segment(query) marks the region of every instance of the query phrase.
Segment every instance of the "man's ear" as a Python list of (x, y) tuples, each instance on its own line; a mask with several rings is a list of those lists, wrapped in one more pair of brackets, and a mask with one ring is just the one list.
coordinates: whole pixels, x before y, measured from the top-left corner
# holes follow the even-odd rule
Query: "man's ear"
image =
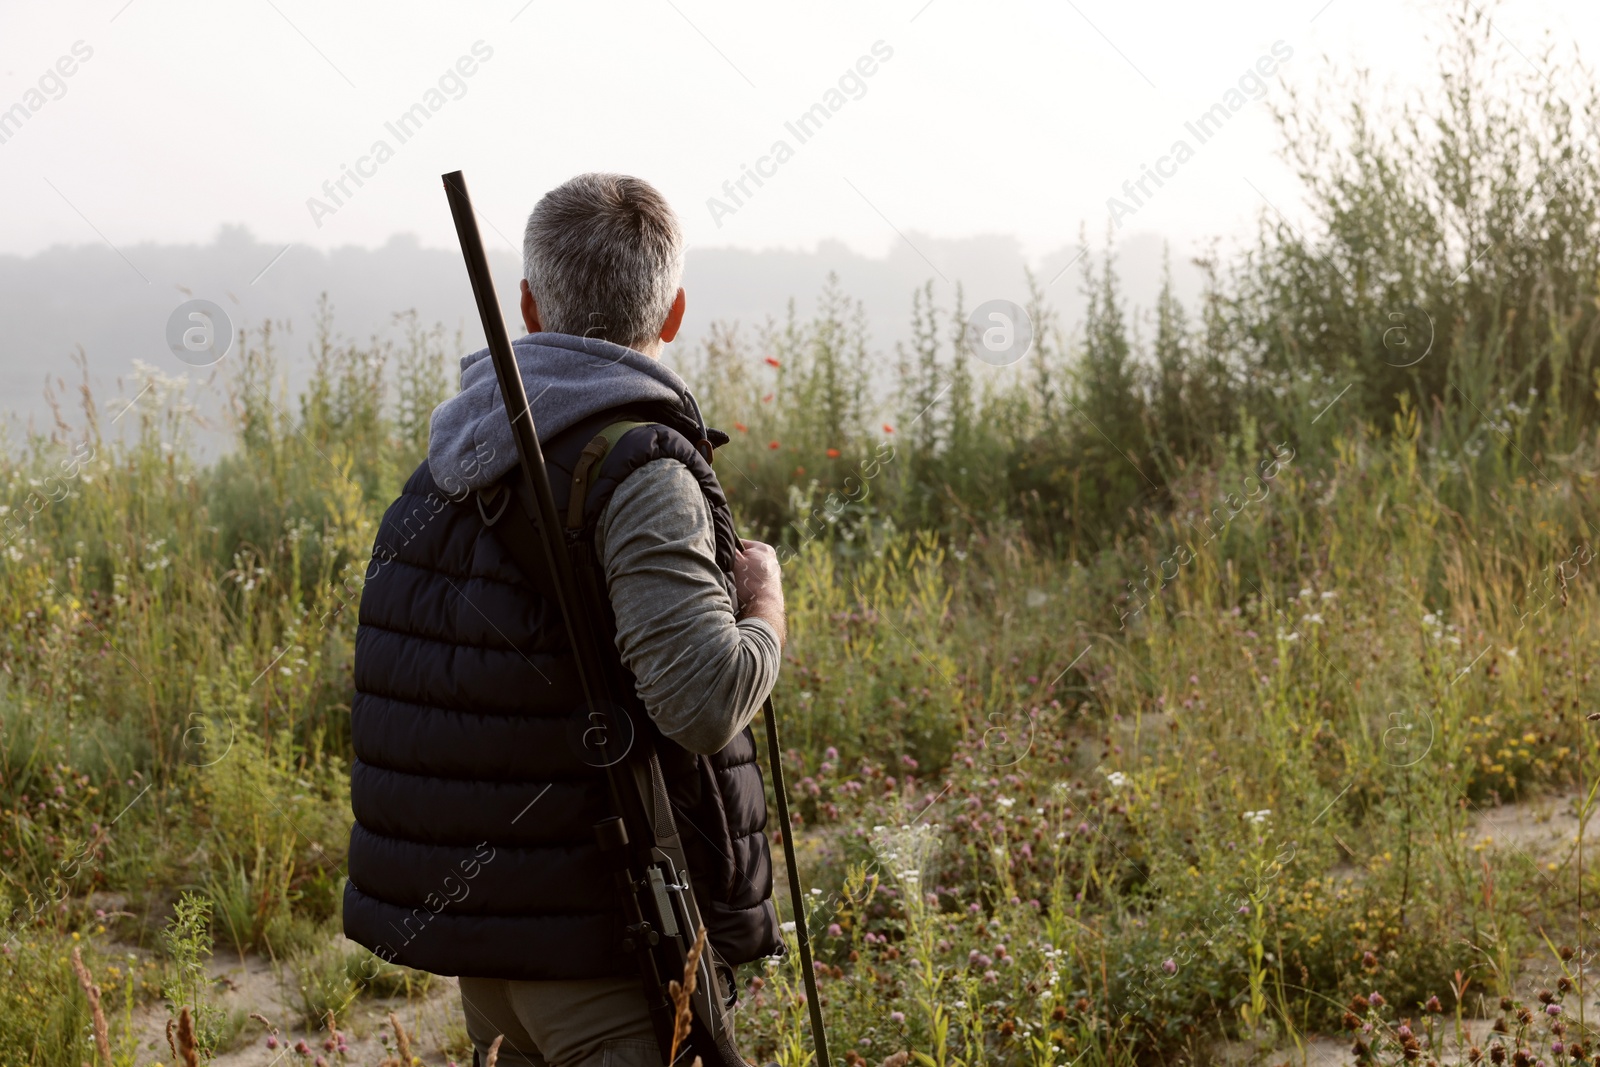
[(684, 315), (686, 306), (685, 293), (681, 286), (677, 292), (659, 336), (662, 341), (668, 343), (672, 342), (680, 329)]
[(520, 281), (520, 289), (521, 295), (520, 304), (523, 321), (528, 333), (532, 334), (541, 332), (542, 328), (536, 304), (526, 279)]

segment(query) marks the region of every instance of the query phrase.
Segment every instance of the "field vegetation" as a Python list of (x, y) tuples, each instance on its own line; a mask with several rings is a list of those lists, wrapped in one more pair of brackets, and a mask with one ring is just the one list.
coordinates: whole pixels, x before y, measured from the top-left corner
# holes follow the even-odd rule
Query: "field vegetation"
[[(1286, 106), (1279, 122), (1315, 222), (1299, 228), (1267, 210), (1252, 241), (1204, 261), (1209, 284), (1195, 307), (1165, 291), (1152, 309), (1128, 307), (1109, 252), (1084, 258), (1085, 320), (1062, 323), (1042, 279), (1033, 284), (1034, 349), (1008, 368), (983, 362), (966, 322), (972, 295), (926, 287), (910, 295), (911, 341), (883, 352), (839, 288), (761, 328), (722, 326), (684, 362), (710, 418), (734, 436), (716, 463), (746, 533), (782, 546), (792, 639), (777, 698), (835, 1059), (939, 1067), (1296, 1060), (1316, 1035), (1339, 1035), (1361, 1062), (1587, 1062), (1595, 1053), (1591, 910), (1600, 882), (1584, 855), (1600, 776), (1600, 607), (1595, 568), (1600, 410), (1600, 191), (1595, 92), (1583, 68), (1514, 55), (1467, 4), (1430, 97), (1388, 106), (1348, 83)], [(202, 1055), (364, 1062), (333, 1034), (365, 1004), (439, 997), (441, 982), (381, 964), (337, 938), (348, 808), (350, 665), (357, 607), (379, 515), (426, 451), (428, 412), (450, 392), (459, 342), (402, 315), (394, 342), (344, 342), (326, 312), (309, 386), (286, 393), (280, 329), (254, 329), (209, 385), (146, 368), (110, 400), (61, 377), (54, 428), (12, 440), (0, 463), (0, 1064), (169, 1063), (148, 1037), (186, 1009)], [(811, 1054), (794, 957), (744, 970), (741, 1024), (747, 1055), (803, 1067)], [(271, 1019), (228, 1004), (208, 975), (212, 956), (268, 960), (283, 994)], [(232, 447), (213, 463), (197, 460), (195, 390), (224, 390)], [(1545, 811), (1561, 832), (1553, 845), (1495, 833), (1506, 810)], [(427, 1062), (471, 1058), (459, 1026), (412, 1050)]]

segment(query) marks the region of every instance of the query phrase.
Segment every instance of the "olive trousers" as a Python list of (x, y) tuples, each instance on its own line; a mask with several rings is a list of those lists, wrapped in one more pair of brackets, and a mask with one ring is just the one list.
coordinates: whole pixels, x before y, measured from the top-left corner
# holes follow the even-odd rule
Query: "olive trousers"
[(468, 1034), (474, 1046), (478, 1067), (486, 1067), (489, 1048), (498, 1035), (502, 1038), (497, 1057), (497, 1067), (661, 1067), (662, 1061), (638, 978), (554, 981), (521, 981), (461, 977), (459, 981)]

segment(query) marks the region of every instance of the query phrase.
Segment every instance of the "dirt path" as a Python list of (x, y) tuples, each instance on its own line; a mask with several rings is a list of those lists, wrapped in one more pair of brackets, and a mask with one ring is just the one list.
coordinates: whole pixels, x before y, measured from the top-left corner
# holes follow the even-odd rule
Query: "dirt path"
[[(341, 1062), (323, 1047), (328, 1035), (326, 1028), (305, 1026), (299, 1018), (294, 970), (251, 955), (241, 962), (236, 956), (212, 960), (210, 971), (215, 983), (214, 1003), (226, 1012), (255, 1013), (267, 1017), (278, 1029), (279, 1041), (276, 1049), (267, 1048), (265, 1027), (257, 1020), (246, 1021), (240, 1042), (212, 1062), (219, 1067), (258, 1067), (309, 1064), (313, 1056), (324, 1055), (331, 1064)], [(410, 1038), (412, 1053), (427, 1065), (443, 1065), (451, 1062), (444, 1049), (464, 1041), (465, 1033), (455, 978), (438, 978), (425, 995), (413, 999), (356, 997), (337, 1021), (347, 1038), (348, 1052), (344, 1063), (375, 1066), (394, 1049), (394, 1035), (387, 1016), (393, 1012)], [(134, 1017), (140, 1037), (140, 1063), (171, 1062), (165, 1032), (168, 1014), (164, 1004), (145, 1005)], [(297, 1055), (293, 1046), (303, 1039), (311, 1049), (311, 1057)], [(340, 938), (336, 948), (340, 953), (354, 949), (354, 944)]]
[[(313, 1056), (324, 1054), (325, 1028), (305, 1026), (299, 1019), (295, 970), (258, 957), (226, 957), (211, 963), (219, 1008), (263, 1015), (280, 1029), (277, 1049), (267, 1048), (264, 1028), (258, 1021), (247, 1021), (240, 1043), (214, 1061), (220, 1067), (266, 1067), (310, 1062), (292, 1050), (297, 1041), (306, 1040)], [(388, 1017), (393, 1012), (410, 1036), (413, 1054), (429, 1065), (448, 1064), (447, 1048), (461, 1049), (466, 1037), (454, 978), (437, 979), (426, 994), (411, 1000), (358, 997), (338, 1022), (348, 1039), (348, 1064), (375, 1065), (393, 1050), (393, 1034)], [(1468, 834), (1467, 844), (1488, 853), (1491, 862), (1523, 862), (1548, 870), (1552, 864), (1569, 875), (1578, 836), (1577, 795), (1549, 797), (1482, 810)], [(1353, 1062), (1349, 1037), (1307, 1034), (1296, 1044), (1259, 1048), (1239, 1041), (1220, 1045), (1213, 1051), (1227, 1064), (1294, 1064), (1303, 1067), (1342, 1067)], [(163, 1004), (146, 1005), (135, 1018), (140, 1033), (141, 1061), (169, 1060), (164, 1031), (167, 1015)], [(1556, 976), (1550, 960), (1544, 954), (1525, 960), (1516, 985), (1529, 998), (1536, 989), (1553, 985)], [(1487, 1020), (1468, 1020), (1469, 1041), (1480, 1041), (1490, 1026)], [(1599, 817), (1588, 827), (1583, 846), (1600, 849)], [(355, 947), (341, 938), (331, 948), (341, 953)], [(1600, 1018), (1599, 998), (1589, 1010)]]
[[(1576, 814), (1582, 796), (1574, 794), (1549, 796), (1479, 810), (1464, 843), (1487, 854), (1492, 864), (1524, 863), (1570, 886), (1580, 824)], [(1303, 1034), (1298, 1044), (1291, 1042), (1261, 1048), (1244, 1042), (1221, 1043), (1213, 1050), (1221, 1062), (1239, 1067), (1288, 1064), (1298, 1067), (1348, 1067), (1354, 1063), (1353, 1037)], [(1516, 976), (1516, 989), (1522, 1000), (1531, 1001), (1539, 989), (1553, 987), (1559, 974), (1548, 952), (1540, 952), (1522, 960)], [(1491, 1019), (1467, 1019), (1463, 1027), (1468, 1045), (1483, 1042), (1491, 1030)], [(1600, 849), (1600, 815), (1584, 828), (1585, 869), (1590, 869), (1589, 849)], [(1447, 1036), (1445, 1063), (1465, 1062), (1464, 1048), (1458, 1058), (1452, 1018), (1443, 1029)], [(1600, 989), (1586, 1007), (1588, 1018), (1600, 1018)]]

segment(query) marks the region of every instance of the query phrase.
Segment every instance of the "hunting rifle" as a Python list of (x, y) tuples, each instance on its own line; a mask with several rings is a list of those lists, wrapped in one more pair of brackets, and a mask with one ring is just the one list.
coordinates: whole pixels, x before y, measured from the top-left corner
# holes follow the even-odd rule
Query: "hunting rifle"
[[(443, 174), (443, 181), (514, 440), (520, 474), (514, 496), (538, 536), (541, 551), (529, 560), (557, 601), (577, 663), (591, 729), (584, 731), (584, 746), (594, 748), (605, 771), (612, 815), (596, 824), (594, 833), (615, 874), (624, 910), (625, 942), (636, 955), (646, 1001), (664, 1063), (673, 1055), (676, 1011), (667, 983), (682, 976), (702, 922), (650, 735), (643, 727), (628, 733), (616, 721), (622, 706), (615, 700), (592, 604), (584, 596), (553, 497), (525, 388), (495, 294), (479, 229), (461, 171)], [(782, 835), (798, 947), (818, 1067), (830, 1067), (792, 834), (774, 706), (769, 696), (764, 704), (769, 757)], [(705, 1067), (743, 1065), (733, 1045), (729, 1000), (708, 951), (700, 953), (692, 1002), (694, 1024), (685, 1047), (700, 1056)], [(690, 1063), (689, 1052), (678, 1052), (679, 1062)]]

